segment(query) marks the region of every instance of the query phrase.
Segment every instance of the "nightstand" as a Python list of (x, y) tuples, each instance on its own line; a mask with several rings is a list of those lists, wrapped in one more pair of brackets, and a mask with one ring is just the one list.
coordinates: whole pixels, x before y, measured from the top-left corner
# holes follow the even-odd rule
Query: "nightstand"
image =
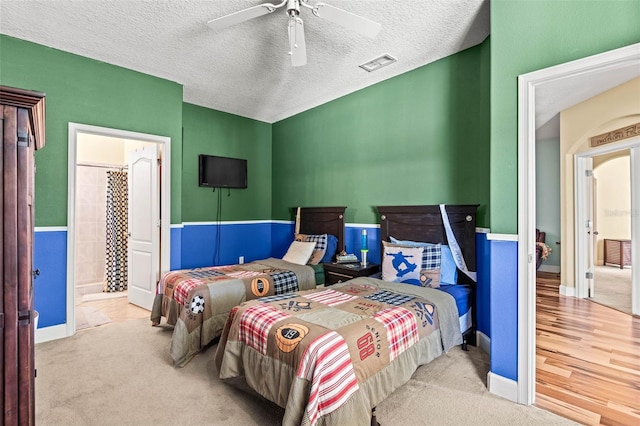
[(329, 286), (335, 284), (349, 280), (356, 277), (376, 275), (380, 270), (380, 265), (372, 263), (368, 263), (364, 268), (361, 263), (324, 263), (323, 265), (325, 273), (325, 286)]

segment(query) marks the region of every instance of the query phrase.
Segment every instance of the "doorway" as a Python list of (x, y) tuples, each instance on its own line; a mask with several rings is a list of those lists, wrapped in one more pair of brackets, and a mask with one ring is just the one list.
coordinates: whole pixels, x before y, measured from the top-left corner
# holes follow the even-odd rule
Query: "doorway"
[[(639, 251), (640, 243), (637, 236), (640, 225), (640, 215), (634, 213), (633, 205), (639, 203), (635, 199), (640, 189), (640, 174), (631, 172), (640, 168), (640, 138), (633, 138), (626, 141), (590, 150), (576, 155), (575, 159), (576, 209), (576, 296), (586, 298), (630, 314), (640, 315), (638, 299), (640, 298), (640, 274), (633, 270), (632, 265), (631, 253)], [(592, 185), (589, 181), (597, 180), (597, 185)], [(586, 231), (582, 224), (588, 225)]]
[[(76, 332), (77, 313), (76, 308), (77, 296), (76, 283), (87, 280), (87, 270), (79, 271), (79, 264), (86, 259), (80, 259), (78, 254), (82, 248), (77, 238), (80, 234), (79, 217), (76, 206), (82, 193), (78, 178), (90, 175), (86, 173), (101, 174), (110, 169), (116, 169), (116, 174), (128, 171), (126, 152), (140, 150), (145, 146), (156, 147), (163, 154), (159, 174), (159, 196), (151, 197), (157, 205), (159, 213), (159, 236), (156, 243), (159, 256), (158, 275), (169, 270), (170, 246), (170, 138), (121, 130), (71, 123), (69, 123), (69, 149), (67, 245), (67, 314), (66, 333), (68, 337)], [(89, 292), (96, 292), (103, 283), (101, 279), (95, 280), (93, 284), (89, 283)], [(100, 278), (100, 265), (94, 265), (88, 269)], [(98, 257), (104, 253), (104, 247), (94, 246), (93, 252), (98, 252)], [(99, 225), (93, 225), (91, 232), (98, 233), (105, 222)], [(88, 149), (94, 156), (92, 161), (90, 155), (82, 154)], [(150, 310), (150, 305), (144, 307)]]
[(630, 153), (627, 149), (623, 151), (594, 157), (594, 180), (601, 183), (596, 185), (595, 227), (596, 233), (596, 263), (594, 277), (594, 292), (591, 296), (591, 300), (628, 314), (632, 314), (632, 273), (630, 261), (631, 237), (631, 178)]
[[(518, 345), (516, 394), (512, 397), (517, 402), (529, 405), (534, 403), (536, 387), (536, 284), (535, 253), (536, 206), (535, 199), (536, 190), (535, 184), (536, 101), (537, 91), (543, 88), (549, 88), (575, 78), (587, 77), (592, 74), (605, 73), (627, 68), (632, 64), (637, 73), (637, 65), (640, 61), (640, 43), (601, 54), (521, 75), (518, 79), (518, 279)], [(640, 264), (640, 255), (637, 251), (633, 254), (636, 264)], [(638, 212), (638, 204), (631, 207)]]

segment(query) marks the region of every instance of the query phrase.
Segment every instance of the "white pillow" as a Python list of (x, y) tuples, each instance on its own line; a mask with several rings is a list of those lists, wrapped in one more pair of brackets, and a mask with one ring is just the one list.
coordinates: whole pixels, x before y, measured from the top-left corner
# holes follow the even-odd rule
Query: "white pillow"
[(316, 245), (316, 242), (293, 241), (288, 250), (286, 254), (284, 255), (283, 260), (296, 264), (303, 265), (307, 264), (313, 252)]

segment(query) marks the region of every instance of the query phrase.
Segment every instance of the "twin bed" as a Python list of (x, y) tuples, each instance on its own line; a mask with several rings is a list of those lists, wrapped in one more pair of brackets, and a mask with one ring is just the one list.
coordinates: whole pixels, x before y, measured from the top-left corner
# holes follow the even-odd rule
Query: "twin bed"
[[(458, 245), (464, 267), (456, 269), (455, 283), (443, 273), (444, 257), (433, 270), (425, 265), (427, 257), (422, 257), (421, 274), (438, 282), (435, 288), (361, 277), (333, 286), (270, 295), (259, 298), (249, 298), (231, 308), (222, 329), (214, 360), (221, 380), (242, 381), (259, 394), (285, 409), (283, 424), (299, 425), (334, 424), (365, 425), (375, 422), (374, 407), (408, 380), (419, 366), (428, 363), (457, 345), (472, 343), (475, 334), (474, 283), (462, 270), (472, 276), (475, 269), (475, 205), (446, 206), (448, 223), (456, 241), (450, 242), (439, 206), (399, 206), (379, 207), (384, 278), (387, 264), (384, 259), (400, 249), (409, 254), (410, 248), (423, 247), (415, 253), (431, 252), (436, 247), (440, 257), (446, 247)], [(399, 266), (401, 274), (409, 270)]]
[[(151, 315), (152, 325), (159, 325), (163, 316), (173, 329), (170, 353), (175, 366), (182, 367), (205, 347), (221, 335), (230, 310), (245, 301), (260, 297), (276, 295), (315, 288), (324, 281), (324, 272), (321, 265), (300, 265), (276, 258), (269, 258), (243, 264), (199, 268), (171, 271), (163, 275), (158, 284)], [(298, 233), (306, 235), (332, 235), (336, 237), (337, 243), (333, 253), (328, 253), (331, 259), (344, 247), (344, 215), (345, 207), (321, 207), (299, 209)]]
[[(451, 245), (443, 222), (440, 206), (436, 205), (424, 205), (420, 206), (381, 206), (377, 208), (380, 215), (380, 235), (381, 241), (391, 241), (392, 239), (431, 243), (449, 247)], [(460, 327), (463, 337), (463, 350), (469, 344), (476, 345), (476, 312), (473, 308), (476, 301), (476, 281), (461, 271), (455, 264), (454, 272), (448, 274), (440, 283), (438, 290), (448, 293), (455, 299), (458, 310)], [(476, 271), (476, 221), (477, 205), (446, 205), (446, 211), (449, 223), (467, 267), (471, 271)], [(452, 265), (446, 266), (443, 259), (442, 267), (443, 271)]]

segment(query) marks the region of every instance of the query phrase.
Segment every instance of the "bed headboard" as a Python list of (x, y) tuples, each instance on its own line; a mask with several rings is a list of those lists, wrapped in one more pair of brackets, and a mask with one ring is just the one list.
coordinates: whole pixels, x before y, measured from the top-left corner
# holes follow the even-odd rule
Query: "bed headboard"
[[(392, 236), (396, 239), (435, 243), (448, 244), (446, 233), (443, 223), (439, 205), (424, 205), (422, 206), (378, 206), (377, 209), (380, 214), (380, 227), (381, 241), (390, 241), (389, 237)], [(478, 205), (446, 205), (446, 210), (452, 230), (461, 249), (467, 266), (470, 271), (476, 271), (476, 214)], [(466, 282), (467, 277), (463, 274), (458, 274), (459, 280)], [(381, 253), (384, 253), (384, 248), (381, 248)]]
[[(344, 213), (347, 207), (300, 207), (300, 227), (299, 232), (303, 234), (331, 234), (337, 237), (338, 240), (337, 253), (341, 252), (344, 248)], [(293, 208), (294, 217), (298, 208)]]

